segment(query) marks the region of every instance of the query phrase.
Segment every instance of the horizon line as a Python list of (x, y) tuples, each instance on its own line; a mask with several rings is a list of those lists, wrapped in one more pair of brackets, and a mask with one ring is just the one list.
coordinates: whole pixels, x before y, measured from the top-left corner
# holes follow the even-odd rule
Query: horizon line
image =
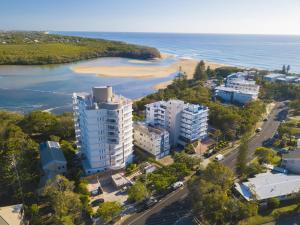
[(105, 31), (85, 30), (51, 30), (53, 29), (45, 30), (30, 30), (24, 29), (26, 30), (20, 29), (14, 29), (8, 30), (4, 29), (0, 29), (0, 33), (1, 31), (8, 32), (20, 32), (24, 31), (29, 32), (79, 32), (94, 33), (92, 32), (99, 33), (132, 33), (151, 34), (183, 34), (181, 35), (187, 34), (198, 35), (196, 34), (211, 35), (252, 35), (271, 36), (300, 36), (300, 34), (289, 34), (263, 33), (227, 33), (207, 32), (173, 32), (165, 31), (167, 32), (155, 31)]

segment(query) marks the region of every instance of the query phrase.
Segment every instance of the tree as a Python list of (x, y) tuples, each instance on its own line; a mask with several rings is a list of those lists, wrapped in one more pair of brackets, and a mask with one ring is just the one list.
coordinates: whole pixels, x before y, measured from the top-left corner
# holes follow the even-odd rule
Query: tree
[(21, 120), (20, 125), (24, 131), (30, 135), (38, 135), (43, 134), (43, 136), (47, 136), (47, 138), (51, 135), (55, 135), (53, 134), (54, 133), (50, 134), (52, 129), (53, 130), (57, 124), (58, 123), (58, 119), (53, 115), (47, 112), (38, 111), (34, 111), (26, 115), (22, 121)]
[(113, 220), (118, 216), (120, 215), (122, 208), (120, 204), (121, 203), (115, 202), (103, 202), (99, 207), (97, 211), (97, 215), (101, 217), (102, 218), (104, 222), (109, 222)]
[(248, 148), (248, 136), (246, 135), (242, 137), (239, 149), (236, 165), (237, 172), (241, 175), (244, 175), (246, 171), (247, 166)]
[(163, 174), (158, 172), (160, 171), (155, 171), (154, 173), (150, 173), (147, 177), (147, 182), (149, 186), (149, 188), (153, 189), (153, 188), (158, 192), (162, 192), (166, 191), (169, 186), (177, 180), (177, 179), (174, 175), (170, 174)]
[(204, 180), (211, 182), (213, 184), (221, 186), (223, 189), (227, 189), (232, 186), (234, 178), (233, 172), (227, 167), (217, 162), (211, 162), (203, 172), (201, 176)]
[(274, 197), (272, 198), (271, 198), (267, 200), (267, 204), (269, 208), (269, 209), (273, 209), (279, 207), (280, 203), (280, 200), (278, 198)]
[(205, 68), (205, 64), (203, 60), (202, 60), (197, 64), (194, 74), (194, 78), (195, 80), (199, 80), (206, 81), (208, 79), (207, 74)]
[(286, 72), (288, 74), (291, 68), (290, 65), (287, 65)]
[(174, 161), (177, 163), (184, 163), (187, 167), (188, 169), (192, 170), (199, 166), (201, 162), (201, 160), (202, 159), (187, 155), (186, 153), (182, 151), (183, 152), (175, 152), (174, 157)]
[(34, 198), (34, 194), (33, 190), (37, 187), (39, 179), (39, 165), (38, 160), (39, 156), (38, 151), (38, 145), (24, 133), (18, 126), (14, 125), (9, 125), (5, 129), (3, 136), (0, 137), (0, 183), (1, 183), (0, 188), (1, 201), (5, 200), (7, 204), (10, 203), (24, 201), (30, 205), (33, 204)]
[(145, 185), (141, 182), (136, 182), (134, 185), (129, 188), (128, 193), (128, 199), (131, 201), (135, 202), (139, 202), (147, 198), (148, 196), (148, 191)]
[(276, 155), (276, 153), (272, 149), (264, 147), (260, 147), (256, 149), (255, 154), (257, 156), (260, 163), (272, 163)]
[(198, 177), (194, 177), (189, 184), (189, 198), (191, 199), (193, 208), (197, 216), (206, 224), (238, 224), (239, 221), (249, 217), (257, 214), (258, 209), (257, 204), (244, 202), (232, 196), (230, 190), (233, 184), (234, 177), (232, 171), (228, 168), (221, 164), (214, 162), (216, 163), (210, 163), (207, 167)]
[(282, 73), (285, 74), (286, 74), (286, 65), (283, 65), (282, 68)]
[(247, 167), (245, 171), (246, 176), (249, 177), (253, 177), (255, 175), (259, 173), (261, 173), (265, 171), (263, 166), (261, 165), (256, 161), (251, 163), (247, 166)]
[(195, 152), (193, 145), (194, 144), (187, 144), (184, 148), (184, 152), (188, 154), (194, 154)]
[(37, 204), (33, 204), (27, 209), (26, 210), (26, 215), (30, 218), (28, 218), (30, 221), (30, 225), (37, 225), (41, 224), (41, 216), (39, 214), (39, 206)]
[(74, 193), (74, 182), (69, 181), (68, 179), (58, 174), (55, 178), (47, 183), (43, 190), (43, 194), (48, 200), (50, 205), (54, 212), (54, 220), (58, 222), (63, 222), (61, 223), (68, 222), (74, 223), (81, 219), (81, 209), (82, 205), (78, 194)]
[(218, 143), (220, 136), (221, 138), (222, 133), (220, 129), (215, 129), (213, 132), (213, 136), (216, 140)]
[(208, 66), (206, 70), (207, 77), (210, 78), (214, 78), (215, 76), (215, 71), (210, 68), (210, 66)]

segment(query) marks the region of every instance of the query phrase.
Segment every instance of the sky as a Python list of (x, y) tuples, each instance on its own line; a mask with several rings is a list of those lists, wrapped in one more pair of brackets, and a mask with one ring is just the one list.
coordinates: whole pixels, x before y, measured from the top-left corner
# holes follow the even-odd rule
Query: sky
[(125, 32), (163, 32), (186, 33), (226, 33), (249, 34), (289, 34), (300, 35), (300, 0), (0, 0), (0, 30), (21, 30), (66, 31), (102, 31)]

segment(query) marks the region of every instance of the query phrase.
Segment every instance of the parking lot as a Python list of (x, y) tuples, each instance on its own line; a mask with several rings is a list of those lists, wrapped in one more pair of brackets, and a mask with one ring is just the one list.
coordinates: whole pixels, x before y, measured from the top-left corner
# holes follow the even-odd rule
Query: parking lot
[[(122, 206), (125, 203), (128, 197), (127, 192), (123, 192), (115, 187), (111, 181), (111, 180), (110, 176), (105, 177), (100, 177), (94, 176), (86, 178), (88, 185), (87, 185), (89, 192), (90, 192), (98, 188), (100, 183), (101, 188), (103, 191), (103, 193), (91, 197), (91, 202), (92, 202), (98, 199), (104, 199), (104, 202), (108, 202), (115, 201), (119, 202)], [(98, 207), (98, 206), (92, 208), (96, 211)]]

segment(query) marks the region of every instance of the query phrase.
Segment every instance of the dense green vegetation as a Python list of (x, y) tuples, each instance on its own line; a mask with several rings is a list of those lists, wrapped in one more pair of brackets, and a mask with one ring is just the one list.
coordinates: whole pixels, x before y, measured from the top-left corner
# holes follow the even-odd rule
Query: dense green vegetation
[(47, 34), (40, 32), (0, 32), (0, 64), (15, 65), (30, 65), (53, 64), (65, 63), (100, 57), (123, 57), (139, 59), (150, 59), (160, 57), (160, 53), (157, 49), (148, 47), (129, 44), (121, 42), (98, 39), (76, 37), (70, 36), (64, 36), (51, 34)]
[(82, 205), (80, 199), (79, 194), (73, 192), (75, 188), (74, 182), (71, 182), (64, 177), (58, 175), (55, 179), (48, 183), (43, 190), (43, 195), (47, 200), (45, 202), (49, 203), (49, 206), (53, 212), (53, 216), (51, 217), (51, 221), (55, 224), (79, 224), (79, 220), (81, 219), (81, 209)]
[(205, 68), (205, 64), (203, 60), (202, 60), (197, 64), (193, 77), (195, 80), (199, 80), (206, 81), (208, 79), (208, 71), (211, 71), (210, 70), (209, 68), (207, 72)]
[(105, 223), (112, 221), (117, 217), (120, 215), (122, 208), (120, 204), (121, 203), (115, 202), (103, 202), (99, 207), (97, 211), (97, 215), (102, 218)]
[(300, 85), (295, 84), (281, 83), (272, 82), (260, 81), (259, 83), (261, 86), (260, 94), (260, 98), (267, 100), (275, 100), (279, 101), (290, 100), (299, 100), (300, 98)]
[(134, 202), (140, 202), (147, 198), (149, 195), (147, 188), (145, 184), (139, 181), (134, 184), (134, 185), (129, 188), (128, 193), (128, 200)]
[(184, 74), (174, 79), (173, 83), (169, 85), (166, 89), (161, 89), (156, 93), (149, 95), (134, 103), (134, 111), (135, 119), (142, 119), (144, 114), (144, 105), (155, 101), (172, 99), (179, 99), (191, 103), (204, 105), (209, 107), (209, 123), (215, 128), (221, 131), (223, 138), (230, 140), (234, 140), (253, 129), (255, 124), (260, 120), (261, 116), (265, 111), (265, 104), (261, 101), (255, 101), (249, 103), (243, 107), (239, 107), (231, 105), (224, 105), (219, 102), (215, 102), (211, 101), (212, 94), (210, 90), (205, 86), (203, 82), (196, 79), (188, 80)]
[[(20, 203), (24, 203), (25, 213), (25, 218), (31, 221), (31, 224), (62, 224), (60, 223), (70, 224), (77, 223), (92, 212), (89, 204), (89, 194), (86, 187), (86, 183), (79, 179), (81, 171), (79, 165), (76, 165), (75, 157), (76, 151), (74, 147), (74, 136), (73, 117), (71, 113), (67, 113), (57, 116), (44, 112), (36, 111), (25, 115), (2, 111), (0, 114), (0, 177), (0, 205), (6, 205)], [(59, 141), (68, 163), (68, 171), (65, 177), (60, 176), (51, 182), (47, 184), (43, 190), (38, 191), (38, 187), (42, 172), (40, 167), (39, 144), (47, 140), (52, 140)], [(64, 187), (63, 189), (57, 187), (58, 183)], [(50, 212), (53, 216), (47, 216)]]
[(199, 176), (195, 176), (190, 182), (189, 187), (190, 192), (189, 197), (192, 202), (195, 215), (196, 215), (203, 224), (238, 224), (239, 221), (257, 214), (258, 206), (254, 203), (245, 202), (234, 197), (231, 192), (231, 189), (234, 183), (234, 175), (230, 169), (218, 163), (210, 163), (205, 170), (201, 172)]

